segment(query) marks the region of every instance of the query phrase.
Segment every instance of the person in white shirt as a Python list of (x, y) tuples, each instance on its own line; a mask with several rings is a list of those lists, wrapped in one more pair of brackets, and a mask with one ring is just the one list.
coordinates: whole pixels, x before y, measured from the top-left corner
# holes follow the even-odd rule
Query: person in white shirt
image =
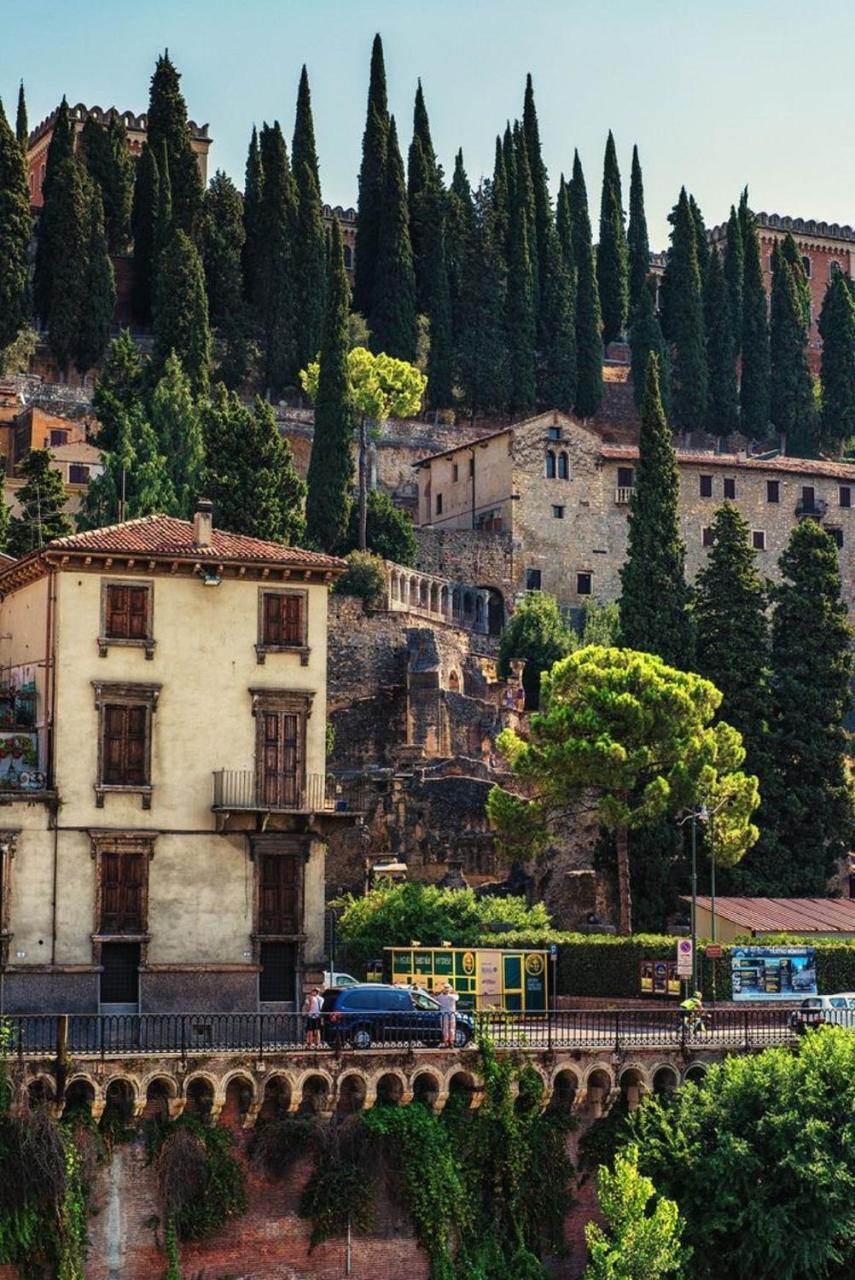
[(321, 1047), (321, 1019), (322, 1005), (320, 989), (316, 987), (311, 989), (306, 998), (302, 1011), (306, 1019), (306, 1045), (310, 1047)]
[(456, 1018), (455, 1013), (458, 1000), (458, 993), (446, 982), (439, 993), (435, 997), (441, 1011), (441, 1023), (442, 1043), (443, 1047), (454, 1047), (456, 1024)]

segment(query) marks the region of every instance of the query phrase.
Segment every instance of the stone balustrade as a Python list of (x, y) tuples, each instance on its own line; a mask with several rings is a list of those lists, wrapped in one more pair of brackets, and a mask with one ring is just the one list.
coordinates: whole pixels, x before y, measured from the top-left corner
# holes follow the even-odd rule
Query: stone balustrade
[(394, 612), (407, 612), (433, 621), (442, 622), (485, 635), (490, 633), (490, 589), (469, 586), (396, 564), (390, 561), (384, 561), (386, 573), (386, 590), (385, 607)]

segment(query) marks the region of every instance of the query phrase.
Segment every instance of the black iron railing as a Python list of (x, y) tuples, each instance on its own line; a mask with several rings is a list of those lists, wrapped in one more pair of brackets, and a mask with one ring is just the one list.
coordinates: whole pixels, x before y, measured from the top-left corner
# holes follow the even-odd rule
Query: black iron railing
[(309, 774), (300, 780), (281, 777), (265, 777), (252, 770), (220, 770), (213, 773), (213, 809), (222, 811), (326, 813), (343, 812), (363, 812), (366, 806), (366, 786), (358, 779), (341, 779), (331, 775)]
[[(230, 1013), (107, 1015), (4, 1015), (0, 1021), (0, 1056), (23, 1058), (170, 1055), (190, 1057), (202, 1054), (272, 1054), (322, 1048), (330, 1050), (383, 1048), (414, 1051), (442, 1047), (442, 1038), (452, 1030), (433, 1013), (389, 1013), (367, 1010), (342, 1017), (327, 1013), (321, 1018), (320, 1047), (310, 1033), (316, 1028), (300, 1013)], [(703, 1023), (692, 1026), (677, 1010), (560, 1010), (538, 1014), (493, 1010), (477, 1013), (458, 1012), (454, 1025), (455, 1048), (473, 1044), (482, 1028), (498, 1048), (537, 1052), (547, 1050), (610, 1050), (673, 1048), (751, 1051), (772, 1045), (793, 1044), (804, 1027), (794, 1024), (791, 1009), (727, 1006), (705, 1013)], [(855, 1010), (834, 1011), (833, 1022), (855, 1032)]]

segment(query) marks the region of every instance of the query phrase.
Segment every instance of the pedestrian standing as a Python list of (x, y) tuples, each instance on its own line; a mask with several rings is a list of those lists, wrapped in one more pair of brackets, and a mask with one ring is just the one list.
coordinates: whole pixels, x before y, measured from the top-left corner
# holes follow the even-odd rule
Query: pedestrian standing
[(306, 1046), (311, 1047), (321, 1047), (321, 1018), (322, 1006), (320, 988), (314, 987), (309, 991), (303, 1006), (303, 1013), (306, 1018)]
[(443, 1047), (454, 1047), (456, 1024), (456, 1008), (458, 1000), (458, 994), (447, 981), (436, 998), (440, 1008), (440, 1018)]

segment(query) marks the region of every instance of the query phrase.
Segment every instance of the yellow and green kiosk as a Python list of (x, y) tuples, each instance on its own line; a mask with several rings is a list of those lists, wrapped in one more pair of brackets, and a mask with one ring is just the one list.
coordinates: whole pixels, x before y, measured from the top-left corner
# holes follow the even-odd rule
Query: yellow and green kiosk
[(514, 1012), (543, 1013), (548, 1007), (548, 979), (547, 952), (542, 950), (471, 948), (444, 946), (434, 947), (412, 945), (408, 947), (384, 947), (384, 970), (387, 981), (419, 986), (430, 993), (439, 991), (447, 981), (458, 993), (460, 1009), (503, 1009)]

